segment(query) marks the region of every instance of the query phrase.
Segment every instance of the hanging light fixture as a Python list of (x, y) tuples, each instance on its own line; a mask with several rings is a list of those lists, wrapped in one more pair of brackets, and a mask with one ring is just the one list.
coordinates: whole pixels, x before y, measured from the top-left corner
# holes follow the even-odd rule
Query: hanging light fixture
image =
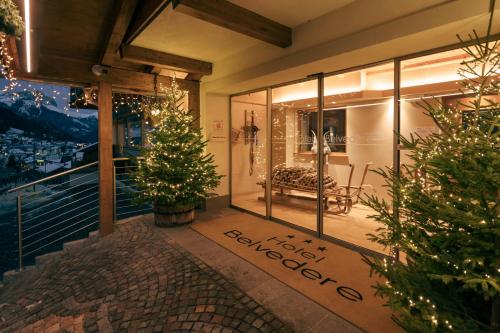
[(160, 114), (159, 103), (158, 95), (157, 82), (157, 75), (159, 74), (154, 74), (154, 92), (153, 103), (151, 104), (151, 108), (150, 112), (152, 116), (157, 116)]

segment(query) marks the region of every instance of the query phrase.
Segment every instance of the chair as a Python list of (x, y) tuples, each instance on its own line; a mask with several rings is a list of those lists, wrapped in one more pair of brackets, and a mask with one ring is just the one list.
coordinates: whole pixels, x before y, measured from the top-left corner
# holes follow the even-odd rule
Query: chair
[(333, 214), (349, 214), (352, 208), (352, 206), (358, 203), (361, 195), (365, 186), (364, 182), (368, 171), (373, 162), (368, 162), (365, 166), (361, 180), (359, 186), (352, 186), (352, 179), (354, 172), (355, 166), (352, 164), (349, 165), (351, 169), (349, 175), (348, 184), (338, 186), (342, 189), (340, 194), (336, 196), (336, 203), (338, 207), (338, 210), (332, 211), (324, 211)]

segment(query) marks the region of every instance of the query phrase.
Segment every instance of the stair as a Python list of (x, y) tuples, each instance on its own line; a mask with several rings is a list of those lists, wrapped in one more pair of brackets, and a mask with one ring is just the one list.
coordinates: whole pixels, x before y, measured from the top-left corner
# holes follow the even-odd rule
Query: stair
[(66, 253), (70, 253), (88, 246), (95, 242), (99, 239), (99, 231), (93, 231), (89, 233), (87, 238), (77, 240), (63, 243), (63, 250), (53, 252), (42, 255), (35, 257), (35, 265), (27, 266), (21, 271), (17, 270), (11, 270), (3, 273), (3, 284), (0, 280), (0, 287), (4, 284), (13, 282), (14, 281), (25, 274), (29, 274), (44, 267), (48, 264), (56, 260)]

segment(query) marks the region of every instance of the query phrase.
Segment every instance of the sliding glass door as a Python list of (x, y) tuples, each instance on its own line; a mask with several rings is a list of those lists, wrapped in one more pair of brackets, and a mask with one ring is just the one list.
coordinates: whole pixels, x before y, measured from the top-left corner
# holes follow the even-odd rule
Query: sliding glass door
[[(425, 137), (432, 133), (438, 133), (439, 129), (431, 118), (427, 115), (424, 107), (426, 103), (436, 106), (440, 104), (451, 106), (464, 111), (457, 115), (457, 120), (462, 120), (462, 115), (467, 113), (465, 106), (469, 96), (461, 91), (460, 78), (457, 72), (461, 62), (470, 58), (463, 50), (459, 49), (401, 61), (401, 134), (406, 137), (415, 136)], [(401, 164), (413, 164), (405, 151), (401, 151)], [(489, 99), (498, 99), (498, 96), (488, 96)]]
[(272, 186), (271, 197), (271, 216), (276, 219), (293, 224), (300, 228), (315, 231), (317, 230), (317, 162), (318, 130), (317, 126), (318, 120), (318, 80), (314, 79), (272, 89), (271, 134), (271, 182)]
[(374, 194), (390, 202), (382, 177), (371, 171), (380, 168), (391, 167), (393, 162), (394, 95), (394, 67), (392, 62), (385, 64), (325, 77), (324, 82), (324, 103), (322, 136), (325, 146), (324, 171), (324, 189), (327, 205), (323, 211), (323, 234), (375, 251), (384, 251), (380, 246), (367, 240), (366, 233), (374, 233), (382, 225), (367, 217), (375, 212), (362, 203), (361, 199), (368, 195)]
[[(231, 181), (232, 205), (310, 231), (377, 252), (388, 253), (382, 247), (367, 240), (367, 234), (376, 232), (381, 225), (368, 217), (375, 213), (360, 200), (370, 194), (385, 199), (388, 204), (393, 204), (383, 179), (373, 169), (395, 167), (405, 171), (400, 165), (413, 163), (405, 151), (400, 151), (394, 133), (398, 132), (407, 137), (411, 135), (423, 137), (440, 131), (425, 111), (423, 103), (451, 105), (457, 113), (456, 119), (467, 126), (468, 102), (471, 97), (468, 92), (460, 90), (460, 77), (457, 72), (461, 62), (467, 61), (468, 55), (459, 49), (412, 58), (408, 58), (324, 76), (320, 75), (298, 82), (278, 86), (257, 92), (235, 96), (231, 100), (231, 146), (232, 162)], [(499, 96), (488, 96), (488, 99), (498, 100)]]
[(266, 151), (267, 119), (267, 95), (266, 90), (243, 95), (235, 96), (231, 98), (231, 205), (265, 216), (266, 215), (265, 192), (266, 168), (267, 155)]

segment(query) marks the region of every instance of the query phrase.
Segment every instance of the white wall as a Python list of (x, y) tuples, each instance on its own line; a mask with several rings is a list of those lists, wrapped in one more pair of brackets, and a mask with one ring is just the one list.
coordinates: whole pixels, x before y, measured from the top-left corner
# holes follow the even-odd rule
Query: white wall
[[(352, 185), (356, 186), (360, 184), (363, 172), (365, 167), (368, 162), (373, 162), (372, 169), (383, 168), (392, 166), (393, 147), (393, 103), (392, 99), (387, 99), (384, 104), (360, 107), (348, 107), (346, 113), (346, 131), (347, 137), (346, 152), (348, 156), (349, 163), (355, 166)], [(382, 186), (384, 182), (382, 178), (373, 172), (369, 172), (364, 182), (374, 187), (370, 188), (377, 194), (384, 197), (386, 191)], [(342, 183), (346, 183), (347, 178), (344, 174)], [(332, 173), (338, 172), (336, 169)]]
[[(229, 156), (228, 152), (229, 148), (229, 138), (227, 134), (230, 126), (229, 121), (229, 95), (209, 94), (202, 94), (201, 103), (201, 123), (207, 139), (209, 140), (207, 146), (207, 152), (214, 154), (218, 173), (224, 175), (219, 186), (214, 192), (220, 196), (229, 194)], [(216, 141), (210, 140), (214, 131), (213, 126), (214, 121), (219, 121), (222, 120), (226, 131), (226, 141)]]
[[(415, 135), (417, 134), (424, 137), (433, 132), (438, 132), (439, 129), (430, 117), (425, 114), (425, 110), (419, 106), (420, 100), (405, 101), (403, 98), (401, 105), (400, 121), (401, 133), (404, 137), (409, 138), (411, 134)], [(401, 151), (400, 158), (401, 164), (408, 164), (411, 162), (405, 151)], [(438, 104), (432, 100), (428, 100), (429, 103), (434, 104)]]

